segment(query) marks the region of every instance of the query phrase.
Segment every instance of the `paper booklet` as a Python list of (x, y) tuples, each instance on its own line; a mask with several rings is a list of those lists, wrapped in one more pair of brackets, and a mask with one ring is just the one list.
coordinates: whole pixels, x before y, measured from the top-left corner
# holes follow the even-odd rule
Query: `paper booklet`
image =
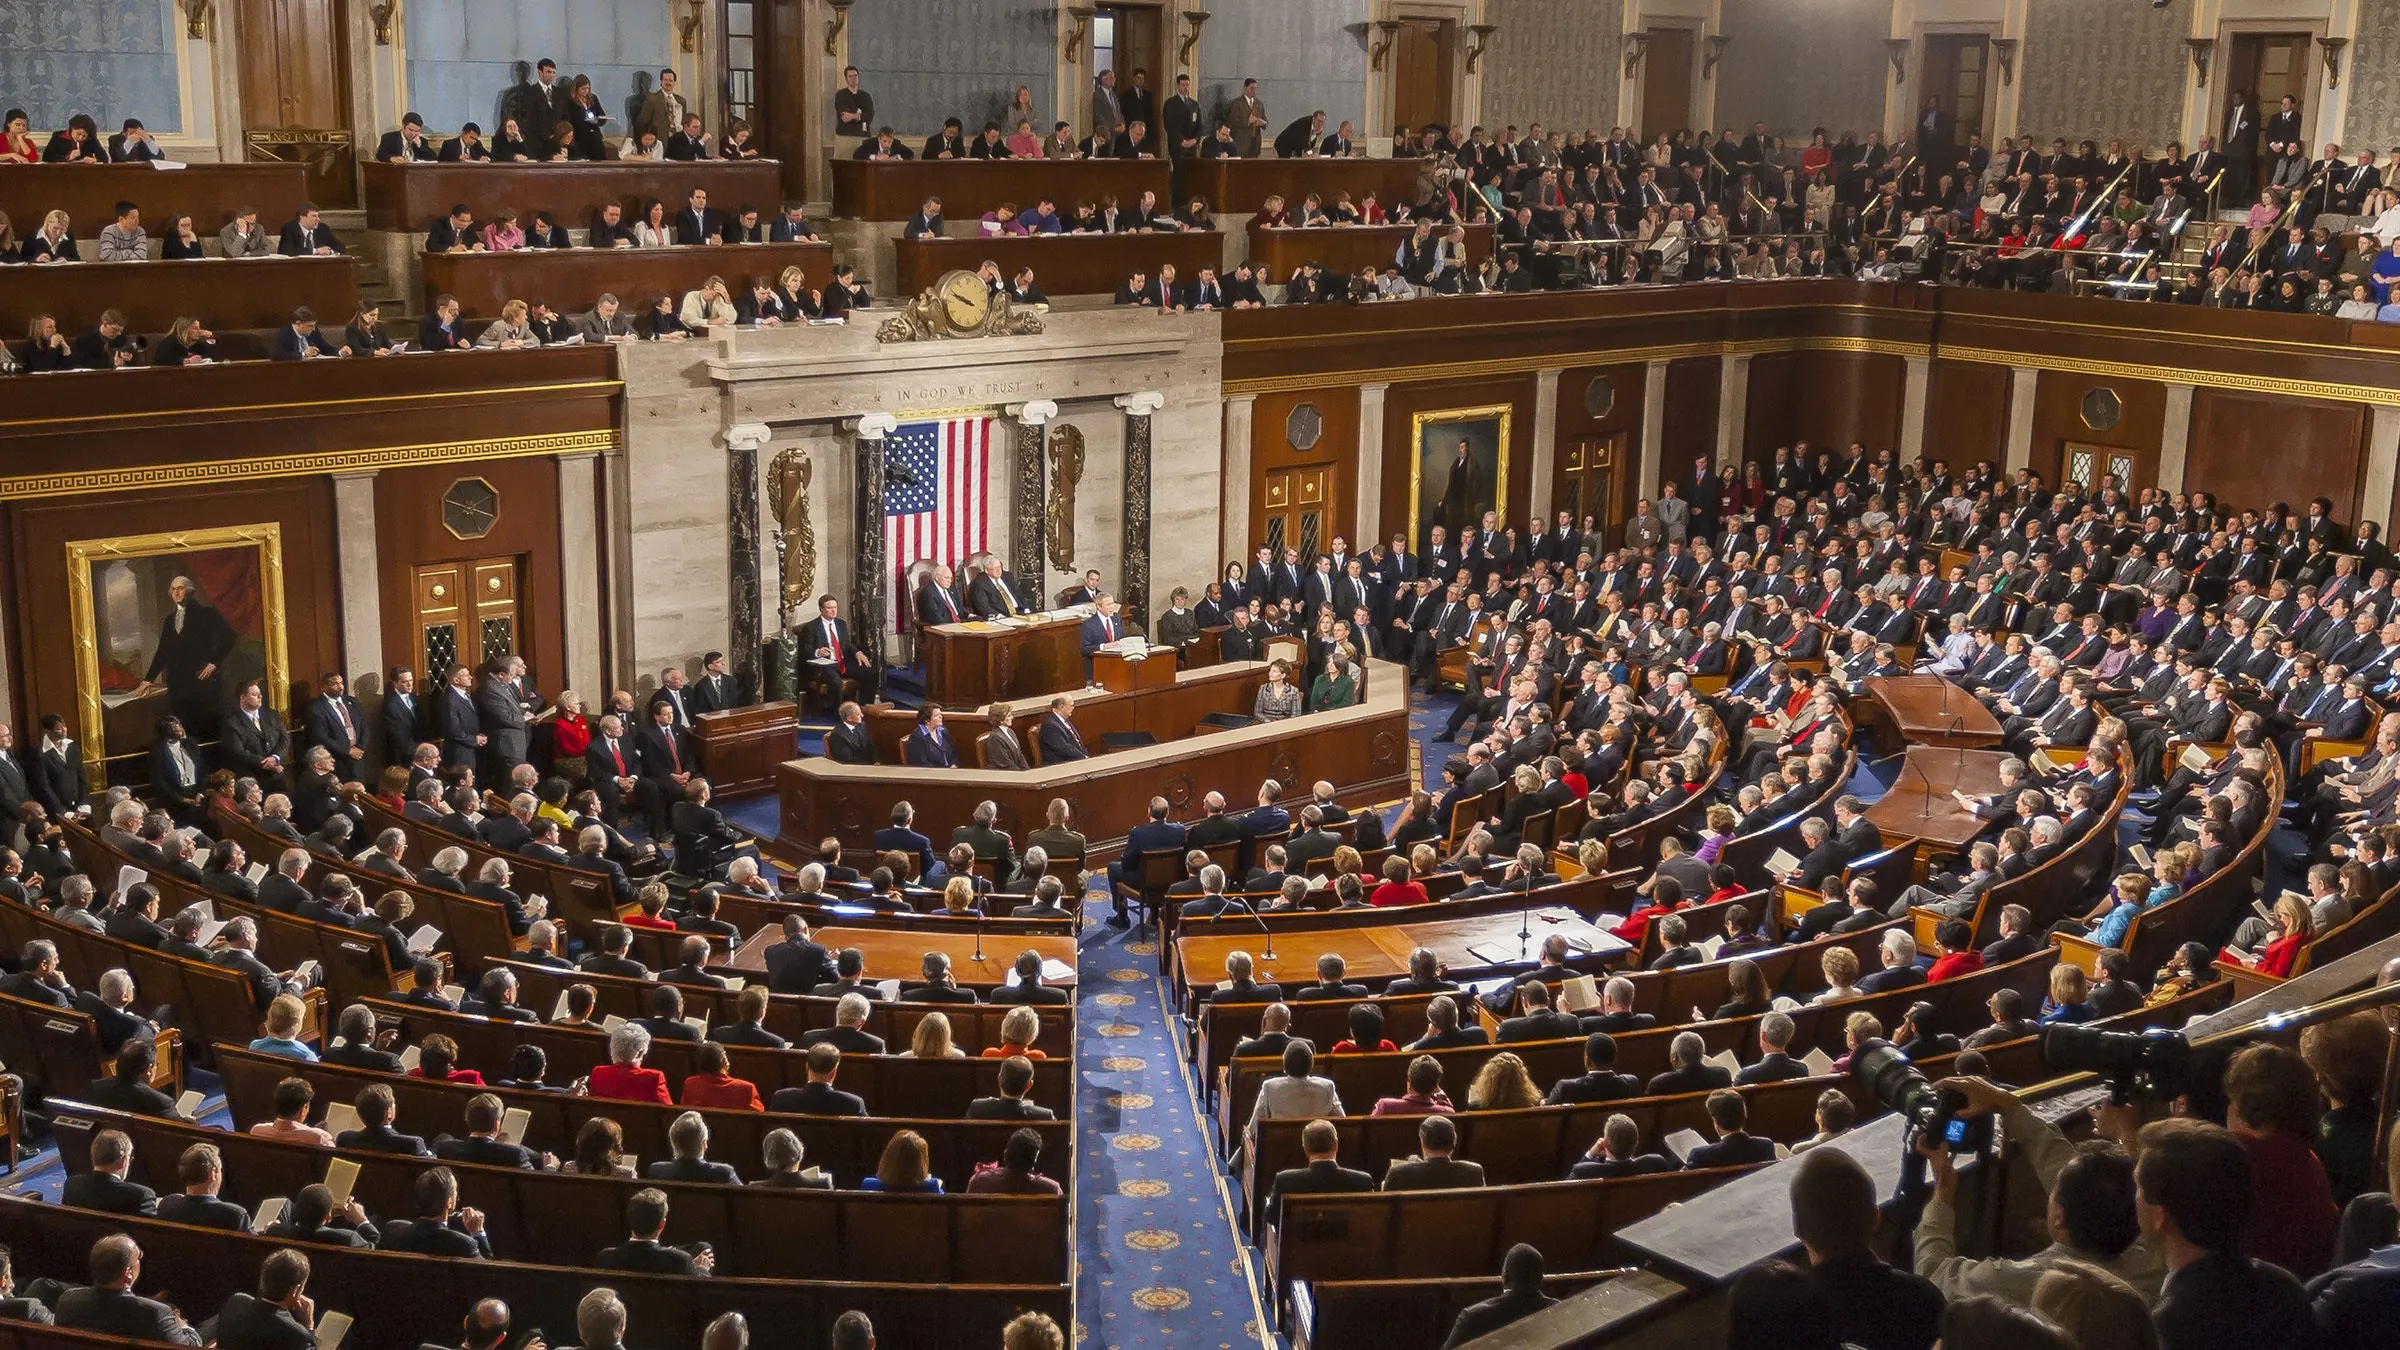
[(281, 1218), (289, 1202), (283, 1197), (274, 1197), (262, 1202), (252, 1217), (251, 1231), (255, 1234), (263, 1234)]
[(149, 875), (146, 870), (132, 865), (122, 865), (116, 879), (116, 894), (121, 896), (133, 886), (147, 882)]
[(562, 990), (555, 1004), (551, 1015), (548, 1020), (553, 1023), (563, 1022), (569, 1013), (569, 994), (568, 990)]
[(350, 1103), (334, 1102), (327, 1106), (322, 1126), (328, 1133), (336, 1135), (361, 1129), (364, 1123)]
[(413, 1045), (404, 1048), (399, 1057), (399, 1061), (403, 1072), (413, 1072), (419, 1067), (421, 1052), (419, 1047)]
[(1770, 875), (1781, 876), (1797, 869), (1801, 860), (1785, 849), (1779, 848), (1768, 857), (1766, 864)]
[(320, 1314), (315, 1331), (315, 1350), (338, 1350), (353, 1322), (349, 1315), (336, 1311), (325, 1311)]
[(415, 953), (424, 954), (432, 952), (442, 936), (440, 929), (428, 924), (419, 929), (408, 938), (406, 944), (407, 950)]
[(324, 1184), (330, 1194), (333, 1208), (337, 1212), (348, 1204), (357, 1178), (361, 1170), (359, 1163), (346, 1159), (336, 1158), (328, 1161)]
[(1742, 1068), (1736, 1056), (1729, 1049), (1704, 1057), (1703, 1064), (1723, 1068), (1729, 1075), (1738, 1076)]
[(1687, 1164), (1691, 1154), (1706, 1144), (1706, 1139), (1696, 1130), (1685, 1128), (1668, 1133), (1661, 1142), (1663, 1147), (1681, 1164)]
[(1705, 959), (1711, 961), (1716, 959), (1726, 940), (1722, 934), (1711, 936), (1695, 944), (1703, 954)]
[(1831, 1076), (1834, 1072), (1834, 1060), (1821, 1049), (1813, 1048), (1801, 1057), (1801, 1063), (1808, 1067), (1810, 1077), (1822, 1077)]
[(186, 1118), (194, 1118), (205, 1099), (204, 1094), (197, 1090), (187, 1090), (179, 1096), (175, 1104), (177, 1114)]
[(1576, 974), (1565, 981), (1560, 990), (1559, 1007), (1565, 1012), (1578, 1014), (1601, 1007), (1601, 1001), (1596, 977), (1590, 974)]
[(508, 1108), (504, 1112), (499, 1129), (500, 1138), (511, 1145), (521, 1145), (530, 1123), (530, 1111), (522, 1108)]
[(2178, 765), (2197, 773), (2205, 772), (2213, 761), (2205, 750), (2197, 745), (2187, 745), (2178, 757)]

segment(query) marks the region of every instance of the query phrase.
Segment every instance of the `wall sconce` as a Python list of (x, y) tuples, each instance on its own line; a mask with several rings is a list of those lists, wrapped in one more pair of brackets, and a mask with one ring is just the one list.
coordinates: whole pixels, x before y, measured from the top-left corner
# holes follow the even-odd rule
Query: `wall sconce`
[(688, 13), (678, 16), (676, 20), (681, 51), (687, 54), (697, 53), (698, 47), (698, 35), (705, 18), (704, 0), (690, 0)]
[(1623, 33), (1622, 38), (1624, 53), (1624, 77), (1630, 79), (1634, 77), (1644, 58), (1649, 38), (1647, 31), (1636, 30)]
[(1178, 52), (1178, 64), (1188, 68), (1191, 64), (1193, 52), (1200, 38), (1202, 28), (1212, 15), (1207, 10), (1185, 10), (1181, 16), (1184, 22), (1189, 25), (1189, 32), (1183, 37)]
[(371, 4), (369, 11), (374, 30), (374, 40), (377, 46), (388, 46), (392, 44), (393, 25), (400, 20), (402, 14), (401, 0), (384, 0), (384, 3)]
[(2340, 37), (2320, 37), (2316, 40), (2320, 48), (2328, 78), (2328, 89), (2338, 89), (2341, 82), (2340, 57), (2343, 50), (2349, 43), (2349, 39)]
[(2202, 89), (2207, 88), (2215, 43), (2213, 38), (2185, 38), (2194, 65), (2196, 74), (2196, 87)]
[(1704, 81), (1713, 78), (1713, 72), (1731, 41), (1730, 35), (1709, 35), (1704, 40), (1702, 76)]
[(2013, 84), (2014, 64), (2020, 40), (2012, 38), (1994, 38), (1991, 43), (1994, 54), (1999, 64), (2003, 86)]
[(1388, 56), (1396, 41), (1397, 33), (1401, 26), (1397, 20), (1377, 20), (1372, 24), (1379, 38), (1370, 48), (1370, 60), (1371, 70), (1380, 72), (1385, 69)]
[(829, 58), (839, 54), (839, 41), (846, 28), (848, 12), (855, 0), (824, 0), (834, 11), (832, 19), (828, 23), (824, 47), (825, 53)]
[(1905, 83), (1906, 76), (1905, 69), (1907, 57), (1913, 40), (1896, 38), (1887, 40), (1887, 48), (1889, 59), (1894, 71), (1894, 84)]
[(181, 0), (186, 20), (187, 38), (194, 40), (205, 40), (208, 36), (208, 26), (213, 0)]
[(1497, 24), (1482, 23), (1468, 26), (1472, 41), (1467, 53), (1466, 68), (1469, 74), (1477, 73), (1481, 59), (1487, 52), (1490, 40), (1497, 30)]
[(1077, 64), (1081, 48), (1088, 34), (1095, 11), (1093, 6), (1086, 5), (1063, 6), (1063, 12), (1075, 22), (1064, 43), (1063, 60), (1070, 65)]

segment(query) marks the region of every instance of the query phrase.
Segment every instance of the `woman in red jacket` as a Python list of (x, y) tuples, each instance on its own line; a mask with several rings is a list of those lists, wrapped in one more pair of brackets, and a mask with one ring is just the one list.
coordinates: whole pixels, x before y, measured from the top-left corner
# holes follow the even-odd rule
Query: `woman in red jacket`
[(699, 1072), (687, 1077), (683, 1086), (682, 1103), (688, 1107), (764, 1111), (754, 1083), (729, 1075), (729, 1058), (721, 1044), (705, 1041), (696, 1053), (696, 1061)]
[(611, 1063), (594, 1067), (588, 1079), (588, 1096), (599, 1098), (672, 1104), (663, 1072), (641, 1066), (651, 1041), (648, 1031), (636, 1024), (627, 1023), (611, 1033), (609, 1047)]
[(1399, 856), (1386, 857), (1382, 870), (1382, 881), (1368, 897), (1368, 904), (1373, 907), (1396, 907), (1429, 903), (1430, 897), (1421, 883), (1411, 879), (1409, 860)]

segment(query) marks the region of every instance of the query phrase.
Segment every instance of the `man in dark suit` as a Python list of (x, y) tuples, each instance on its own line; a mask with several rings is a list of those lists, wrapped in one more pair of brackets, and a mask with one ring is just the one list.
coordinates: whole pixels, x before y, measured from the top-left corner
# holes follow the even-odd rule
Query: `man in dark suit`
[(59, 1327), (94, 1332), (113, 1337), (166, 1342), (194, 1348), (202, 1344), (200, 1334), (169, 1305), (133, 1293), (141, 1272), (142, 1254), (132, 1238), (117, 1232), (95, 1242), (88, 1262), (92, 1284), (61, 1293), (54, 1307)]
[(703, 1244), (697, 1252), (665, 1245), (660, 1240), (668, 1219), (669, 1205), (667, 1194), (653, 1187), (636, 1191), (628, 1200), (628, 1240), (601, 1250), (594, 1263), (598, 1268), (683, 1276), (712, 1274), (714, 1265), (714, 1253)]
[(956, 748), (945, 727), (941, 708), (927, 703), (918, 710), (916, 727), (906, 739), (903, 746), (903, 762), (910, 767), (955, 768), (959, 762)]
[(1517, 991), (1520, 1014), (1502, 1021), (1494, 1038), (1495, 1044), (1510, 1044), (1522, 1042), (1574, 1038), (1582, 1033), (1581, 1023), (1575, 1016), (1553, 1009), (1551, 992), (1548, 986), (1537, 981), (1522, 984)]
[(134, 1149), (130, 1138), (118, 1130), (102, 1130), (94, 1137), (90, 1146), (91, 1171), (70, 1175), (63, 1188), (60, 1204), (70, 1207), (126, 1215), (148, 1216), (156, 1214), (156, 1192), (128, 1179)]
[(1746, 1098), (1729, 1088), (1710, 1092), (1705, 1105), (1716, 1140), (1695, 1149), (1686, 1160), (1686, 1169), (1695, 1170), (1717, 1167), (1743, 1166), (1772, 1161), (1777, 1156), (1774, 1141), (1749, 1134), (1746, 1130)]
[(921, 981), (901, 989), (901, 1001), (915, 1003), (973, 1004), (980, 1001), (972, 990), (960, 987), (952, 970), (951, 961), (947, 953), (932, 951), (924, 954), (921, 963)]
[(1444, 1345), (1461, 1345), (1488, 1335), (1558, 1302), (1543, 1292), (1544, 1264), (1540, 1252), (1530, 1244), (1518, 1243), (1504, 1257), (1502, 1294), (1475, 1304), (1460, 1312)]
[(1585, 1037), (1584, 1062), (1586, 1070), (1583, 1074), (1564, 1078), (1552, 1086), (1545, 1098), (1545, 1105), (1564, 1105), (1611, 1101), (1642, 1095), (1641, 1079), (1614, 1071), (1615, 1049), (1613, 1040), (1607, 1033), (1593, 1032)]
[(347, 694), (345, 677), (339, 672), (328, 672), (321, 678), (318, 696), (307, 705), (305, 720), (310, 743), (324, 748), (332, 754), (337, 777), (346, 784), (360, 781), (362, 764), (366, 755), (363, 711), (355, 698)]
[(676, 724), (672, 703), (660, 702), (652, 705), (650, 723), (642, 728), (634, 741), (641, 775), (650, 789), (643, 804), (651, 837), (659, 840), (668, 836), (672, 804), (683, 800), (696, 767), (694, 751), (688, 732)]
[(158, 1201), (157, 1216), (163, 1221), (247, 1233), (252, 1219), (243, 1206), (221, 1199), (222, 1169), (221, 1156), (214, 1145), (199, 1143), (187, 1147), (178, 1162), (178, 1177), (185, 1189)]
[(383, 762), (387, 765), (409, 764), (418, 744), (428, 738), (431, 725), (429, 704), (418, 693), (414, 669), (401, 665), (388, 671), (380, 713), (384, 741)]
[(1730, 1088), (1732, 1076), (1726, 1069), (1704, 1063), (1705, 1041), (1696, 1032), (1679, 1032), (1670, 1043), (1670, 1069), (1652, 1077), (1647, 1087), (1647, 1095), (1660, 1096)]
[(1035, 1079), (1035, 1069), (1032, 1060), (1023, 1056), (1011, 1055), (1003, 1061), (998, 1076), (998, 1096), (973, 1099), (966, 1111), (966, 1118), (980, 1120), (1050, 1121), (1056, 1118), (1054, 1111), (1026, 1100)]
[(1063, 1006), (1071, 1001), (1066, 990), (1046, 986), (1042, 982), (1043, 960), (1038, 951), (1028, 949), (1018, 955), (1013, 964), (1013, 981), (992, 991), (988, 1002), (1000, 1005), (1020, 1004), (1050, 1006)]
[(674, 236), (678, 243), (694, 245), (712, 245), (720, 243), (721, 217), (710, 213), (707, 191), (703, 188), (695, 187), (691, 190), (686, 207), (675, 217)]
[(966, 610), (955, 589), (955, 575), (949, 566), (937, 564), (928, 570), (924, 584), (918, 588), (914, 598), (915, 610), (920, 627), (961, 622), (966, 616)]
[(46, 1004), (62, 1010), (72, 1010), (76, 993), (59, 971), (57, 947), (48, 939), (36, 939), (26, 944), (20, 956), (20, 965), (17, 971), (0, 978), (0, 994)]
[(490, 1259), (491, 1253), (482, 1213), (458, 1207), (456, 1176), (447, 1167), (434, 1167), (418, 1174), (413, 1185), (416, 1214), (411, 1218), (386, 1221), (380, 1232), (377, 1249), (456, 1259)]
[(1037, 745), (1045, 766), (1090, 757), (1072, 720), (1073, 698), (1063, 694), (1052, 698), (1049, 712), (1041, 724), (1037, 736)]
[(499, 1136), (505, 1107), (500, 1097), (491, 1093), (481, 1093), (470, 1099), (464, 1112), (465, 1136), (442, 1135), (434, 1143), (434, 1153), (440, 1159), (528, 1170), (548, 1170), (555, 1167), (555, 1158), (520, 1145), (510, 1143)]
[(863, 710), (857, 702), (843, 701), (837, 710), (837, 724), (826, 734), (826, 755), (838, 764), (876, 764), (879, 758), (872, 740), (863, 723)]
[(261, 1265), (257, 1295), (236, 1290), (227, 1300), (215, 1321), (215, 1345), (220, 1350), (317, 1350), (318, 1340), (312, 1328), (316, 1310), (304, 1292), (311, 1269), (307, 1256), (295, 1249), (285, 1248), (270, 1253)]
[(1103, 592), (1094, 603), (1094, 613), (1084, 620), (1080, 629), (1080, 646), (1086, 661), (1087, 674), (1091, 668), (1091, 659), (1102, 647), (1113, 644), (1127, 636), (1130, 630), (1120, 613), (1115, 595)]
[(876, 830), (870, 842), (877, 853), (890, 851), (903, 853), (916, 861), (919, 879), (930, 877), (935, 867), (931, 839), (913, 829), (914, 809), (908, 802), (898, 802), (892, 809), (889, 825)]
[[(1167, 819), (1171, 808), (1164, 797), (1153, 797), (1148, 804), (1148, 821), (1130, 830), (1119, 861), (1110, 865), (1109, 873), (1114, 911), (1107, 921), (1111, 927), (1122, 929), (1129, 927), (1125, 898), (1126, 889), (1140, 886), (1146, 857), (1159, 854), (1181, 854), (1186, 846), (1186, 832), (1184, 826)], [(1050, 724), (1046, 722), (1042, 733), (1045, 760), (1053, 759), (1048, 742), (1051, 733)], [(1064, 722), (1062, 709), (1054, 702), (1051, 720)]]
[(222, 722), (219, 752), (226, 766), (238, 774), (258, 778), (263, 785), (271, 783), (280, 786), (292, 741), (280, 715), (273, 708), (264, 706), (263, 689), (257, 682), (250, 682), (239, 692), (237, 710)]
[(1486, 1184), (1482, 1165), (1453, 1158), (1457, 1140), (1456, 1126), (1447, 1114), (1428, 1114), (1419, 1122), (1418, 1133), (1420, 1147), (1418, 1155), (1391, 1164), (1381, 1188), (1387, 1192), (1476, 1188)]
[(1795, 1026), (1789, 1015), (1774, 1011), (1760, 1020), (1759, 1035), (1763, 1055), (1757, 1062), (1742, 1069), (1736, 1076), (1736, 1084), (1743, 1086), (1784, 1081), (1808, 1077), (1810, 1072), (1806, 1065), (1788, 1053), (1795, 1034)]
[(443, 767), (475, 769), (487, 739), (483, 731), (474, 693), (472, 673), (465, 665), (454, 665), (448, 673), (445, 688), (435, 708), (434, 723), (440, 727)]
[(1330, 1120), (1313, 1120), (1302, 1131), (1302, 1143), (1307, 1162), (1304, 1167), (1281, 1170), (1274, 1175), (1264, 1210), (1269, 1223), (1280, 1224), (1282, 1199), (1290, 1195), (1336, 1193), (1363, 1193), (1375, 1190), (1373, 1179), (1367, 1172), (1342, 1167), (1338, 1161), (1338, 1133)]
[(726, 668), (726, 658), (722, 652), (712, 651), (703, 654), (703, 672), (700, 678), (692, 683), (687, 692), (691, 712), (695, 715), (728, 710), (743, 705), (742, 692), (736, 679)]
[(652, 790), (641, 775), (639, 752), (627, 735), (622, 720), (613, 714), (602, 716), (585, 754), (585, 782), (600, 796), (602, 823), (623, 819), (628, 803), (647, 811), (647, 796)]
[(800, 915), (785, 915), (781, 921), (782, 941), (767, 948), (764, 954), (768, 989), (775, 993), (803, 995), (836, 978), (833, 956), (825, 947), (812, 941), (809, 925)]
[(839, 618), (839, 602), (829, 594), (818, 601), (818, 617), (799, 627), (795, 638), (809, 669), (805, 677), (823, 687), (825, 706), (834, 706), (842, 702), (842, 684), (847, 678), (859, 681), (863, 702), (872, 703), (879, 700), (882, 674), (873, 660), (853, 642), (849, 625)]
[(806, 1082), (801, 1086), (778, 1089), (772, 1096), (767, 1106), (768, 1112), (831, 1116), (862, 1117), (868, 1114), (863, 1099), (855, 1094), (841, 1091), (834, 1086), (842, 1051), (831, 1043), (821, 1042), (809, 1047), (806, 1057)]
[(268, 358), (275, 361), (297, 361), (341, 356), (341, 350), (320, 331), (318, 319), (312, 308), (301, 307), (294, 310), (289, 321), (276, 329), (268, 344)]
[(42, 736), (29, 765), (30, 773), (29, 789), (33, 800), (39, 801), (54, 820), (73, 815), (85, 808), (87, 790), (80, 746), (68, 734), (64, 716), (50, 712), (41, 718)]
[(1013, 580), (1006, 575), (998, 558), (994, 557), (986, 562), (982, 575), (975, 577), (968, 588), (967, 611), (976, 618), (1012, 616), (1022, 613), (1024, 607), (1017, 599)]
[(404, 113), (398, 129), (382, 134), (374, 158), (380, 163), (434, 162), (437, 151), (425, 138), (423, 121), (415, 111)]
[(276, 251), (281, 257), (340, 256), (346, 251), (333, 233), (323, 225), (320, 213), (313, 203), (303, 202), (297, 207), (294, 219), (281, 227)]

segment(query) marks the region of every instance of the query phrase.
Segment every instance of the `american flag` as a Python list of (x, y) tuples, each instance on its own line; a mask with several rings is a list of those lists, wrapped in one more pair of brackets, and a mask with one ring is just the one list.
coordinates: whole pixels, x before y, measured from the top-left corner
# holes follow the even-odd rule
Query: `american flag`
[(937, 562), (957, 567), (988, 546), (988, 479), (994, 418), (986, 416), (966, 416), (900, 425), (887, 440), (885, 455), (885, 496), (887, 557), (894, 571), (894, 631), (906, 631), (910, 617), (908, 571), (918, 562)]

